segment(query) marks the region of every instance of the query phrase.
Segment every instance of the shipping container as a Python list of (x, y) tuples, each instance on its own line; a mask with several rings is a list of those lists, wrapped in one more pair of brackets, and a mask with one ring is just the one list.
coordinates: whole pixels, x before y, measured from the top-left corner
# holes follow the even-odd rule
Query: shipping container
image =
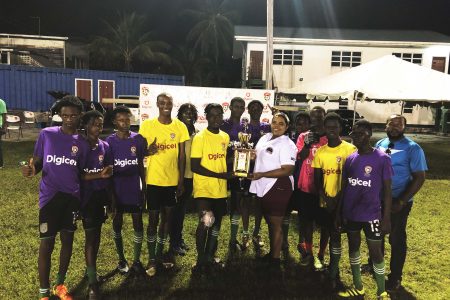
[(184, 76), (162, 75), (157, 74), (137, 73), (116, 72), (95, 70), (73, 69), (45, 68), (16, 65), (0, 65), (0, 98), (6, 102), (8, 109), (15, 109), (35, 111), (47, 111), (55, 99), (46, 92), (51, 91), (61, 91), (76, 95), (84, 99), (100, 102), (104, 98), (114, 98), (120, 95), (139, 95), (139, 85), (143, 83), (153, 84), (176, 85), (184, 85)]

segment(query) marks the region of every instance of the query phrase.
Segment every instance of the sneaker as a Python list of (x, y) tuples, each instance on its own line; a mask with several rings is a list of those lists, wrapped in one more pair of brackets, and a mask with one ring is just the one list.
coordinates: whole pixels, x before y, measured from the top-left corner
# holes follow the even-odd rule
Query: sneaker
[(393, 292), (400, 290), (402, 286), (401, 283), (401, 279), (397, 280), (393, 280), (389, 276), (387, 281), (386, 279), (385, 286), (386, 291)]
[(186, 254), (186, 250), (184, 249), (180, 246), (175, 246), (170, 249), (170, 253), (175, 254), (173, 255), (185, 256)]
[(140, 261), (134, 261), (129, 271), (130, 275), (131, 273), (138, 276), (142, 276), (142, 275), (146, 274), (146, 270), (145, 269)]
[(240, 245), (238, 241), (234, 241), (236, 242), (230, 242), (229, 245), (229, 251), (233, 254), (234, 254), (238, 251), (242, 251), (243, 247)]
[(301, 255), (300, 260), (300, 265), (303, 267), (307, 267), (311, 265), (313, 263), (314, 259), (312, 255), (313, 254), (307, 253), (305, 255)]
[(190, 247), (186, 244), (184, 240), (182, 238), (180, 245), (181, 248), (186, 251), (186, 252), (190, 250)]
[(366, 264), (362, 264), (360, 268), (361, 269), (361, 273), (364, 274), (372, 274), (372, 275), (374, 274), (373, 265), (368, 263)]
[(388, 293), (386, 291), (381, 294), (377, 296), (377, 300), (387, 300), (391, 299)]
[(324, 261), (324, 258), (322, 257), (314, 257), (314, 269), (317, 271), (324, 271), (327, 267)]
[(261, 236), (259, 235), (257, 235), (252, 237), (252, 241), (255, 248), (260, 248), (264, 247), (265, 244), (264, 243), (262, 240)]
[(344, 291), (338, 293), (339, 298), (340, 297), (347, 298), (355, 298), (357, 297), (363, 299), (364, 297), (365, 291), (363, 287), (361, 290), (359, 290), (355, 288), (349, 288)]
[(49, 300), (51, 299), (47, 296), (43, 297), (41, 297), (40, 300)]
[(248, 234), (244, 234), (246, 235), (243, 235), (242, 240), (242, 244), (241, 242), (242, 248), (243, 251), (247, 249), (250, 245), (250, 238)]
[(151, 259), (148, 264), (146, 270), (146, 274), (151, 277), (155, 276), (156, 274), (157, 269), (156, 265), (156, 261), (155, 259)]
[(61, 284), (54, 287), (53, 293), (62, 300), (71, 300), (73, 299), (71, 295), (68, 292), (67, 287), (63, 284)]
[(88, 292), (88, 300), (99, 300), (101, 299), (100, 292), (98, 284), (91, 284), (93, 285), (89, 285)]
[(117, 269), (121, 274), (125, 274), (128, 273), (129, 269), (129, 266), (127, 262), (123, 260), (120, 260), (118, 264)]

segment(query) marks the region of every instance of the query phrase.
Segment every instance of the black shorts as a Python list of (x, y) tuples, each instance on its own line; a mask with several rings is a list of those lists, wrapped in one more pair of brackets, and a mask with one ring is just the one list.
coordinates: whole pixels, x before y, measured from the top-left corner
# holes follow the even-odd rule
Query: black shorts
[(346, 227), (347, 232), (360, 232), (362, 228), (365, 234), (366, 238), (366, 239), (376, 241), (381, 241), (383, 238), (380, 227), (380, 222), (379, 220), (375, 220), (364, 222), (360, 222), (352, 221), (348, 220), (345, 227)]
[(309, 193), (299, 190), (296, 194), (299, 211), (299, 215), (300, 217), (312, 222), (315, 221), (319, 223), (319, 219), (322, 217), (320, 209), (319, 201), (319, 196), (315, 194)]
[(94, 191), (85, 206), (81, 208), (81, 213), (83, 225), (84, 230), (88, 230), (93, 229), (101, 227), (107, 218), (107, 213), (106, 209), (108, 204), (108, 196), (106, 190), (100, 190), (98, 191)]
[(147, 201), (147, 209), (151, 211), (156, 211), (155, 210), (159, 211), (163, 207), (174, 207), (177, 202), (176, 196), (177, 186), (165, 186), (147, 185), (146, 197)]
[(144, 208), (140, 205), (133, 205), (121, 204), (117, 203), (116, 205), (116, 209), (117, 213), (133, 213), (131, 214), (138, 213), (142, 213), (143, 209)]
[(75, 231), (77, 227), (76, 222), (79, 212), (80, 200), (68, 193), (57, 192), (53, 197), (46, 205), (39, 210), (39, 227), (40, 239), (55, 237), (58, 232), (63, 230), (71, 232)]
[(207, 198), (202, 197), (200, 198), (195, 198), (194, 200), (196, 201), (199, 214), (201, 214), (203, 210), (208, 210), (212, 211), (216, 219), (222, 218), (226, 213), (227, 207), (226, 198), (217, 198), (219, 199)]

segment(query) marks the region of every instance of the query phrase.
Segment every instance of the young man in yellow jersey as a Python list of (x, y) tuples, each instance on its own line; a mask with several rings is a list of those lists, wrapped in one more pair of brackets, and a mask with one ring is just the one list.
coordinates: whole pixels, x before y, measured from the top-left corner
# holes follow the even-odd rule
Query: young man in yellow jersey
[(329, 275), (332, 287), (336, 291), (343, 288), (339, 279), (339, 262), (341, 254), (341, 234), (334, 225), (341, 191), (342, 172), (346, 158), (356, 150), (355, 146), (347, 142), (340, 139), (340, 135), (342, 127), (342, 120), (340, 116), (334, 113), (328, 113), (324, 120), (325, 132), (328, 140), (327, 144), (318, 149), (312, 163), (314, 170), (314, 182), (320, 198), (321, 206), (325, 207), (323, 218), (329, 228), (330, 234), (330, 254)]
[(215, 263), (214, 256), (217, 246), (217, 241), (220, 229), (222, 217), (226, 212), (227, 186), (227, 179), (231, 178), (227, 171), (227, 165), (226, 161), (227, 147), (230, 139), (228, 134), (219, 129), (223, 121), (223, 109), (220, 104), (212, 103), (206, 106), (205, 111), (206, 118), (208, 122), (208, 127), (200, 132), (194, 137), (191, 150), (191, 169), (194, 174), (193, 179), (193, 190), (199, 213), (199, 221), (196, 233), (197, 263), (193, 271), (203, 271), (205, 267)]
[[(162, 264), (162, 256), (165, 244), (170, 228), (172, 211), (177, 202), (177, 197), (180, 197), (183, 192), (183, 180), (185, 165), (185, 141), (189, 140), (189, 134), (186, 125), (176, 118), (172, 119), (171, 114), (173, 106), (173, 100), (171, 96), (165, 92), (157, 96), (157, 106), (159, 110), (159, 116), (153, 119), (145, 120), (141, 125), (139, 132), (149, 143), (146, 176), (147, 192), (146, 196), (149, 213), (149, 224), (147, 228), (147, 243), (149, 251), (149, 262), (147, 268), (147, 275), (152, 276), (156, 274), (157, 267), (170, 267), (170, 264)], [(158, 229), (159, 216), (161, 212), (161, 221)]]

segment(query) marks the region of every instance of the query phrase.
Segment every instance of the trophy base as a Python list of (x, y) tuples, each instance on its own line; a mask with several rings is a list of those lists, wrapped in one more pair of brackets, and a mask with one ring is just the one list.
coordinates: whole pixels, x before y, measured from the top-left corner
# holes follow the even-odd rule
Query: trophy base
[(234, 174), (236, 177), (246, 178), (250, 175), (248, 173), (244, 172), (235, 171)]

